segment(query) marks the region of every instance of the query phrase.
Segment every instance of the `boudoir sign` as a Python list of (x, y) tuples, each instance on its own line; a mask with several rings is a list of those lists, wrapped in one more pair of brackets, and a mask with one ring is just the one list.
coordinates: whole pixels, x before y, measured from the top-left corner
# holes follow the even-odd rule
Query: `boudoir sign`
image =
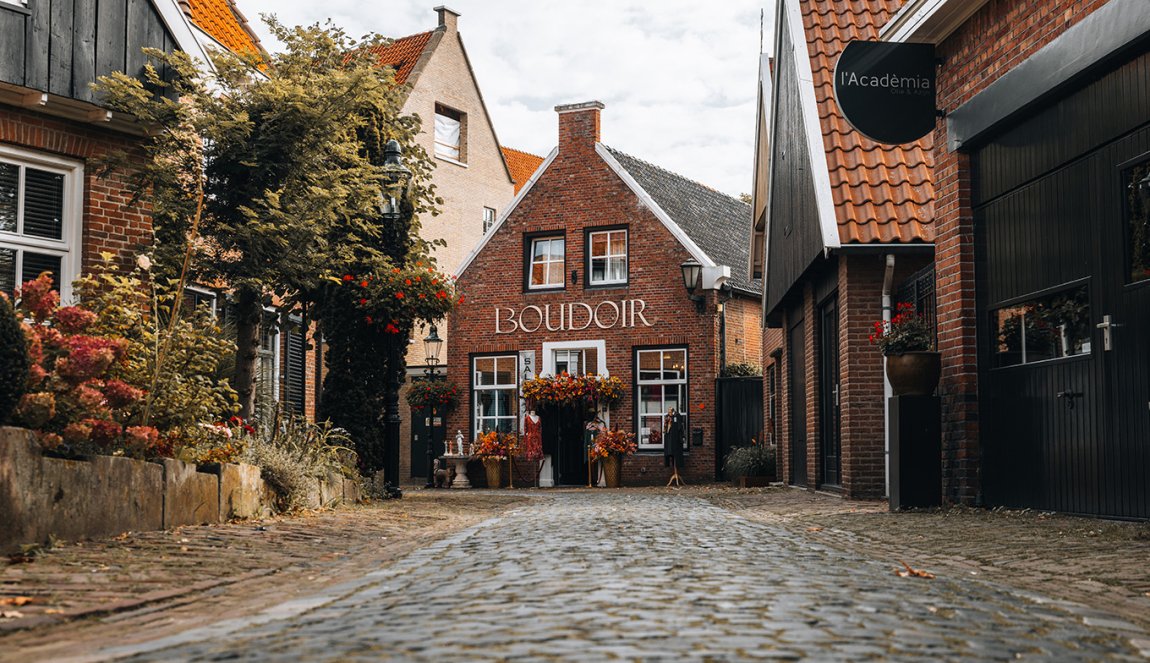
[(646, 304), (643, 299), (617, 301), (605, 300), (593, 306), (582, 302), (525, 306), (517, 310), (509, 307), (495, 307), (495, 334), (505, 334), (517, 332), (532, 333), (543, 330), (551, 332), (585, 330), (593, 325), (599, 329), (646, 327), (655, 326), (645, 316)]

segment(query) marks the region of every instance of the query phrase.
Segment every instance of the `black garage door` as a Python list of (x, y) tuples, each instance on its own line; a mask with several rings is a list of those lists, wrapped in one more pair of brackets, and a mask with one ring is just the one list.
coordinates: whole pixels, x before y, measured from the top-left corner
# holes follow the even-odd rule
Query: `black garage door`
[(1150, 57), (1144, 53), (998, 135), (973, 153), (979, 322), (982, 473), (984, 500), (989, 503), (1119, 517), (1150, 518)]

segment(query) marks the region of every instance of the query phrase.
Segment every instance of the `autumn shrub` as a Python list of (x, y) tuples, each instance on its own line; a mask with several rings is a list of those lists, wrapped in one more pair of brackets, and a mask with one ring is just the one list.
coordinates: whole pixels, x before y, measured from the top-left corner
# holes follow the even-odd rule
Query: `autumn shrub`
[(24, 393), (28, 379), (30, 363), (23, 330), (9, 299), (4, 293), (0, 293), (0, 425), (6, 423), (19, 402)]

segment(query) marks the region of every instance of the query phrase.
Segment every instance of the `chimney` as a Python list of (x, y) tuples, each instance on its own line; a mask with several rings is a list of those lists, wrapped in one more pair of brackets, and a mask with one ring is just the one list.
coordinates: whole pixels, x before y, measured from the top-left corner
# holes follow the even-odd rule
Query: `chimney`
[(555, 106), (555, 110), (559, 116), (559, 152), (585, 149), (594, 150), (594, 145), (600, 141), (600, 111), (605, 108), (604, 103), (597, 101), (590, 101), (581, 103)]
[(443, 30), (449, 33), (453, 33), (457, 31), (457, 21), (460, 14), (457, 12), (445, 6), (439, 6), (433, 9), (437, 12), (439, 22), (438, 29)]

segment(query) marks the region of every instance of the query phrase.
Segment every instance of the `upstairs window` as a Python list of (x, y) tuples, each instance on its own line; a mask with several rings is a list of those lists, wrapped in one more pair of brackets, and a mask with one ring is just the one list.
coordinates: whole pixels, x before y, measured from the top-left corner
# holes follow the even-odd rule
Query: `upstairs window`
[(627, 284), (628, 278), (628, 238), (626, 229), (590, 232), (587, 240), (589, 266), (587, 271), (589, 285)]
[(483, 207), (483, 233), (485, 234), (495, 225), (496, 219), (496, 210), (488, 207)]
[(434, 140), (436, 156), (459, 162), (465, 162), (465, 151), (463, 147), (463, 143), (465, 128), (465, 114), (436, 103), (435, 112)]
[(546, 237), (533, 239), (530, 248), (530, 263), (529, 288), (534, 289), (560, 288), (564, 287), (565, 241), (563, 237)]
[(79, 196), (75, 185), (80, 181), (79, 168), (29, 154), (29, 160), (22, 159), (23, 153), (12, 150), (1, 150), (0, 155), (0, 290), (10, 293), (22, 283), (46, 271), (51, 273), (54, 283), (66, 300), (70, 295), (71, 283), (78, 276), (79, 240)]

